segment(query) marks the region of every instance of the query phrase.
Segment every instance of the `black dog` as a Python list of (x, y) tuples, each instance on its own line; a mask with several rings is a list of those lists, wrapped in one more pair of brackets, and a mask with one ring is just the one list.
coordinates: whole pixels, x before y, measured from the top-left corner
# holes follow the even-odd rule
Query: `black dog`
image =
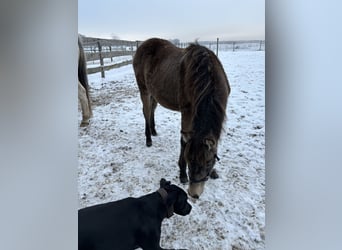
[(160, 244), (161, 223), (163, 219), (171, 217), (174, 213), (184, 216), (190, 213), (192, 207), (187, 201), (187, 194), (180, 188), (161, 178), (160, 183), (160, 189), (153, 193), (137, 198), (128, 198), (121, 200), (93, 206), (78, 210), (78, 250), (131, 250), (140, 247), (143, 249), (161, 249)]

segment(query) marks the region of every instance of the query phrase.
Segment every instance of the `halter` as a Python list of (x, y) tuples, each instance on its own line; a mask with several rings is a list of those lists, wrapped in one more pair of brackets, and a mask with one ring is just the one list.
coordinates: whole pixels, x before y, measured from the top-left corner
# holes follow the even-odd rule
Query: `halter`
[[(210, 171), (204, 178), (197, 180), (193, 178), (189, 177), (190, 181), (190, 184), (194, 183), (198, 183), (208, 181), (210, 175)], [(220, 161), (220, 159), (217, 155), (216, 153), (214, 156), (217, 161)]]
[(157, 191), (161, 196), (163, 200), (165, 207), (166, 205), (167, 211), (167, 216), (165, 217), (169, 218), (173, 215), (174, 211), (174, 208), (173, 203), (169, 208), (167, 205), (167, 198), (168, 194), (166, 190), (163, 188), (158, 189)]
[(202, 182), (208, 181), (210, 173), (209, 175), (208, 173), (208, 175), (201, 179), (197, 180), (190, 177), (189, 176), (190, 182), (190, 184), (194, 184)]
[[(189, 180), (190, 178), (190, 184), (193, 183), (198, 183), (208, 181), (210, 174), (209, 172), (204, 178), (197, 180), (190, 177)], [(187, 131), (181, 130), (181, 134), (183, 135), (184, 134), (191, 134), (194, 132), (192, 131)], [(182, 141), (184, 142), (184, 146), (185, 146), (192, 140), (191, 136), (186, 142), (182, 137)], [(218, 161), (220, 161), (220, 159), (216, 153), (214, 156), (214, 158)]]

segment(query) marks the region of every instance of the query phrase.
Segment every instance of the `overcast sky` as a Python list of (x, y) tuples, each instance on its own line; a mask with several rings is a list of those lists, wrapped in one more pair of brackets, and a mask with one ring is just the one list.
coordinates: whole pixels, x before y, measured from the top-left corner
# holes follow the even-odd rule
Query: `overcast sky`
[(218, 37), (222, 40), (230, 40), (265, 39), (265, 0), (259, 0), (160, 0), (78, 0), (78, 21), (79, 33), (84, 35), (105, 38), (111, 38), (114, 36), (120, 39), (127, 40), (144, 40), (151, 37), (158, 37), (168, 39), (174, 39), (178, 38), (182, 41), (207, 40), (214, 40)]

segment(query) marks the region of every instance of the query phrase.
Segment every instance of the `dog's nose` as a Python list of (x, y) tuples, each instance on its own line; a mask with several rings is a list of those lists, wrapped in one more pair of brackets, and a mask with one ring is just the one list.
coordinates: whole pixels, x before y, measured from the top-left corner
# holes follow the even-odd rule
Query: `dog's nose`
[(193, 207), (189, 204), (188, 203), (186, 210), (186, 214), (189, 214), (191, 212), (192, 208)]

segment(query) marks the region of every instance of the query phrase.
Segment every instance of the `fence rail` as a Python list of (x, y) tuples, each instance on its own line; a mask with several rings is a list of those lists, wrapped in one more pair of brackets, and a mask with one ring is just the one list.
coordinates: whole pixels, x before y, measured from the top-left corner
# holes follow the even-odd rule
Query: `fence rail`
[(100, 54), (100, 52), (87, 52), (85, 51), (87, 59), (87, 61), (91, 61), (100, 60), (101, 56), (103, 57), (101, 58), (111, 58), (116, 57), (129, 55), (133, 55), (131, 51), (115, 51), (103, 52), (103, 50)]
[(109, 70), (116, 68), (117, 68), (127, 65), (132, 64), (132, 60), (128, 60), (126, 61), (114, 64), (102, 66), (95, 67), (89, 68), (87, 69), (87, 73), (90, 74), (96, 73)]
[[(139, 45), (143, 41), (132, 41), (112, 39), (104, 39), (82, 36), (82, 39), (87, 62), (90, 65), (92, 61), (93, 66), (87, 68), (88, 74), (91, 74), (101, 72), (101, 77), (105, 78), (105, 71), (126, 65), (131, 64), (135, 52)], [(220, 41), (217, 37), (217, 41), (199, 41), (198, 43), (212, 50), (218, 55), (218, 51), (227, 51), (250, 50), (258, 51), (265, 50), (265, 40), (237, 41)], [(181, 42), (177, 39), (170, 41), (180, 48), (186, 48), (190, 43), (188, 42)], [(124, 61), (117, 61), (112, 58), (124, 57)], [(107, 63), (105, 66), (104, 59), (111, 59)]]

